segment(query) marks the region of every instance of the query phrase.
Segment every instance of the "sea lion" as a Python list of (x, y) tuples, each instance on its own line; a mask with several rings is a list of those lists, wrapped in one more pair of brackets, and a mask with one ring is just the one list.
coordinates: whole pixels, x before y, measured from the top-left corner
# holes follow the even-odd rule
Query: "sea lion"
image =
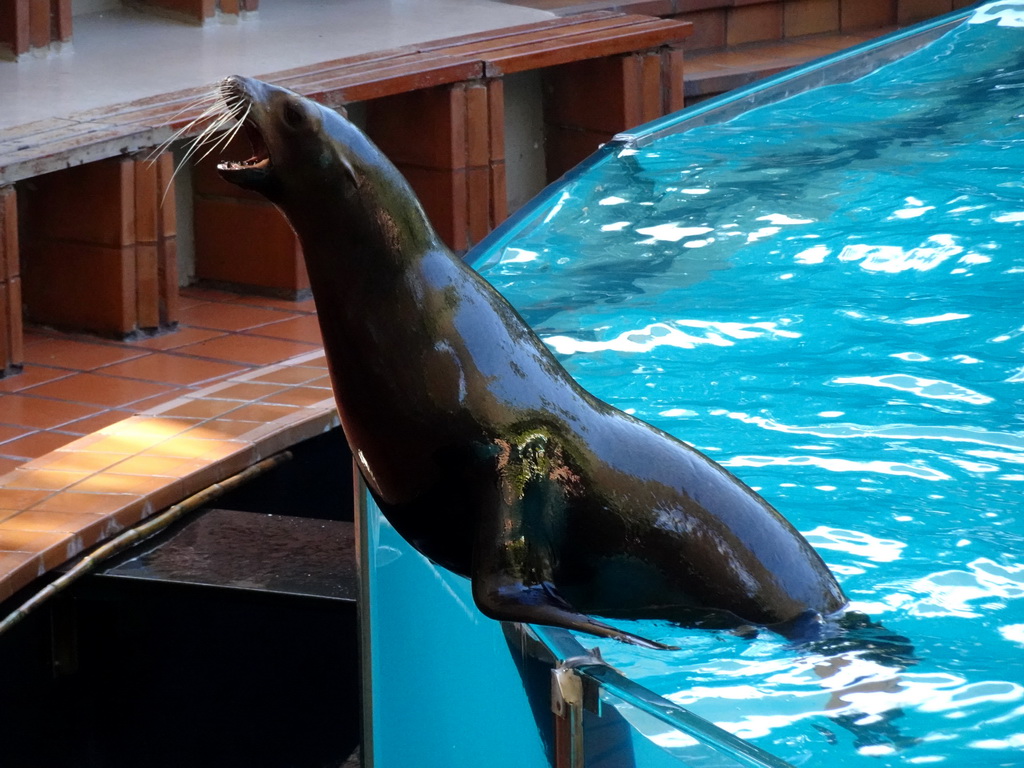
[(426, 557), (470, 579), (479, 610), (493, 619), (553, 625), (657, 648), (666, 646), (612, 627), (591, 617), (663, 618), (688, 623), (715, 616), (790, 632), (793, 625), (838, 613), (847, 602), (835, 578), (806, 540), (765, 500), (709, 458), (671, 436), (595, 398), (577, 384), (505, 299), (442, 243), (403, 176), (356, 126), (334, 111), (285, 89), (234, 75), (219, 86), (226, 104), (249, 136), (255, 155), (244, 162), (223, 162), (217, 167), (225, 180), (264, 195), (283, 211), (299, 237), (307, 266), (344, 435), (374, 498), (394, 528)]

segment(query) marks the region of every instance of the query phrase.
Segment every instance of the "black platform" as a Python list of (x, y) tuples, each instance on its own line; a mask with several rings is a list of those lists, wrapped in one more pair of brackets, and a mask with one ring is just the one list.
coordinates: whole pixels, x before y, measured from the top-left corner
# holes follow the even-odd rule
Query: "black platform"
[[(332, 432), (295, 447), (295, 459), (216, 501), (216, 508), (201, 510), (107, 564), (0, 637), (0, 687), (5, 699), (0, 725), (0, 767), (11, 768), (338, 768), (360, 741), (359, 660), (350, 458), (340, 434)], [(12, 609), (25, 594), (0, 607)]]
[(202, 510), (167, 537), (98, 572), (100, 578), (126, 579), (310, 597), (355, 602), (358, 593), (353, 522), (257, 513), (217, 508)]

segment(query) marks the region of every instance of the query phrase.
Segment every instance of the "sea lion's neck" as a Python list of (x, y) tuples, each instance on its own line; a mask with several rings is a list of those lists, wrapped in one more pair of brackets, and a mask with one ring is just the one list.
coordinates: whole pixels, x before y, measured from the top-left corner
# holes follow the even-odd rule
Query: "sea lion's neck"
[[(430, 328), (437, 319), (423, 309), (430, 290), (422, 276), (438, 263), (464, 268), (437, 235), (410, 191), (405, 191), (392, 185), (369, 190), (364, 183), (355, 201), (342, 193), (326, 208), (323, 196), (312, 203), (310, 212), (288, 213), (301, 243), (322, 332), (323, 344), (345, 436), (369, 483), (381, 499), (394, 503), (411, 498), (429, 485), (433, 465), (423, 459), (430, 434), (415, 431), (421, 427), (396, 421), (388, 412), (399, 391), (405, 399), (425, 400), (422, 407), (410, 407), (413, 412), (429, 412), (429, 392), (423, 391), (420, 376), (424, 348), (431, 349)], [(394, 356), (406, 362), (407, 368), (397, 370), (388, 361)], [(403, 446), (402, 433), (417, 435)]]
[(382, 169), (384, 178), (364, 178), (356, 194), (345, 188), (332, 189), (333, 198), (321, 197), (312, 204), (297, 206), (297, 210), (284, 209), (302, 241), (311, 280), (319, 270), (329, 274), (344, 273), (346, 280), (356, 284), (391, 280), (406, 272), (427, 254), (448, 252), (404, 178), (392, 169)]

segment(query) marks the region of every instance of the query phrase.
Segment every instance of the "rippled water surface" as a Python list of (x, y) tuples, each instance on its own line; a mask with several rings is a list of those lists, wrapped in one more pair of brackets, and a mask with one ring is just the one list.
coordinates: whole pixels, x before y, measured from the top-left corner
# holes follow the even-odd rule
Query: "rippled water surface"
[(573, 183), (482, 271), (531, 322), (575, 377), (598, 396), (692, 443), (761, 492), (815, 544), (857, 606), (913, 642), (919, 663), (899, 670), (855, 652), (830, 658), (792, 649), (769, 632), (754, 640), (654, 623), (632, 625), (634, 630), (684, 647), (677, 653), (650, 652), (602, 641), (607, 660), (653, 689), (797, 765), (889, 765), (1024, 766), (1024, 522), (1021, 518), (1024, 453), (1024, 29), (1011, 23), (1022, 5), (1004, 2), (976, 17), (926, 48), (855, 83), (826, 87), (720, 124), (666, 137), (640, 150), (621, 150)]

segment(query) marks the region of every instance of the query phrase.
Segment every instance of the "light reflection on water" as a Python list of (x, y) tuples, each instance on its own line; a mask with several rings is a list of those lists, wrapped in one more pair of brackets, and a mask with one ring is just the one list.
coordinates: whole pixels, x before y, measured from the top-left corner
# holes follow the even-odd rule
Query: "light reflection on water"
[[(614, 622), (684, 649), (670, 655), (599, 641), (604, 657), (641, 683), (798, 765), (1024, 765), (1024, 546), (1019, 510), (1024, 472), (1024, 328), (1020, 315), (1024, 264), (1024, 33), (1024, 2), (985, 7), (976, 16), (991, 23), (962, 26), (920, 52), (852, 84), (829, 86), (737, 118), (620, 153), (575, 182), (483, 272), (507, 296), (588, 390), (705, 451), (759, 491), (801, 529), (831, 566), (856, 607), (913, 643), (916, 663), (900, 668), (870, 651), (845, 648), (829, 655), (794, 648), (770, 632), (751, 639), (651, 622)], [(656, 739), (679, 747), (681, 736), (661, 733)]]

